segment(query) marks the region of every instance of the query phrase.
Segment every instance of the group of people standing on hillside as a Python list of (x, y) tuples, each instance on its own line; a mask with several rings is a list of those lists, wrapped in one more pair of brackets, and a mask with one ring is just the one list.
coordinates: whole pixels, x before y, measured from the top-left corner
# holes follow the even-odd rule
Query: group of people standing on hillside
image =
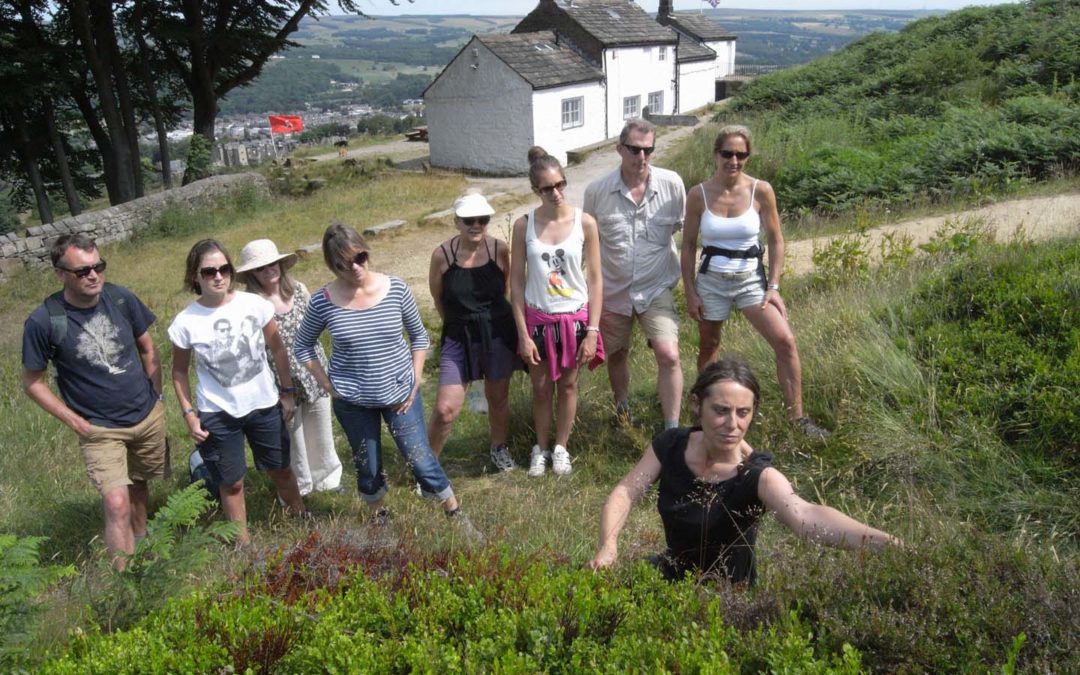
[[(529, 455), (528, 476), (571, 473), (570, 437), (576, 412), (578, 371), (606, 361), (617, 420), (631, 423), (629, 354), (633, 324), (637, 320), (657, 361), (657, 391), (665, 428), (610, 496), (602, 514), (600, 547), (590, 566), (606, 567), (617, 559), (616, 539), (633, 501), (657, 480), (668, 550), (656, 562), (671, 579), (695, 569), (737, 581), (752, 580), (755, 522), (768, 509), (798, 533), (842, 546), (883, 545), (893, 537), (797, 497), (785, 478), (743, 440), (760, 402), (757, 380), (741, 360), (718, 357), (721, 327), (734, 305), (773, 347), (788, 416), (801, 432), (821, 440), (830, 435), (802, 413), (800, 361), (779, 289), (784, 247), (772, 186), (742, 173), (751, 148), (750, 131), (737, 125), (722, 128), (714, 146), (716, 173), (687, 194), (678, 174), (650, 165), (656, 133), (649, 121), (628, 120), (616, 147), (621, 165), (587, 187), (583, 207), (568, 204), (562, 164), (538, 147), (529, 151), (529, 181), (541, 204), (513, 224), (511, 247), (486, 233), (494, 209), (481, 194), (465, 194), (453, 204), (457, 234), (433, 250), (428, 285), (443, 324), (436, 400), (426, 425), (420, 387), (429, 340), (409, 287), (401, 279), (373, 270), (370, 246), (352, 227), (334, 223), (323, 234), (323, 259), (335, 278), (313, 294), (287, 274), (296, 255), (282, 255), (270, 240), (255, 240), (242, 249), (237, 267), (223, 245), (212, 239), (197, 242), (187, 257), (184, 284), (198, 298), (177, 315), (167, 331), (173, 346), (172, 380), (180, 409), (210, 475), (220, 487), (223, 512), (244, 529), (245, 438), (290, 514), (304, 516), (303, 493), (339, 489), (341, 466), (334, 449), (329, 412), (332, 408), (351, 446), (359, 491), (376, 524), (388, 520), (381, 439), (383, 421), (412, 471), (420, 493), (441, 503), (445, 514), (477, 542), (485, 539), (463, 512), (438, 459), (472, 382), (482, 381), (488, 405), (491, 462), (502, 472), (517, 467), (508, 440), (510, 376), (525, 368), (531, 380), (536, 441)], [(23, 356), (25, 389), (32, 399), (77, 432), (89, 475), (104, 497), (107, 546), (120, 565), (146, 530), (147, 481), (167, 472), (160, 360), (147, 331), (155, 316), (130, 291), (104, 283), (105, 264), (92, 240), (73, 234), (54, 243), (51, 261), (64, 288), (44, 302), (25, 323)], [(679, 428), (683, 383), (673, 289), (683, 279), (689, 316), (700, 325), (699, 374), (690, 398), (697, 426)], [(56, 365), (60, 399), (47, 387), (44, 376), (49, 359)], [(318, 342), (325, 331), (333, 346), (328, 360)], [(682, 263), (673, 237), (683, 228)], [(768, 244), (769, 266), (759, 241), (762, 229)], [(193, 360), (197, 381), (193, 396), (189, 374)], [(699, 235), (703, 246), (700, 263), (695, 260)]]

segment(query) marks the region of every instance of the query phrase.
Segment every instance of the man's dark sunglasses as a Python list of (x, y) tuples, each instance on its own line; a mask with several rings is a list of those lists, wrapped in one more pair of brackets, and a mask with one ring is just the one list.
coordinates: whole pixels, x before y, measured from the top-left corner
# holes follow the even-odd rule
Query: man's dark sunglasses
[(723, 159), (727, 159), (736, 158), (741, 161), (745, 160), (750, 156), (750, 152), (740, 152), (729, 150), (720, 150), (719, 153)]
[(462, 223), (467, 226), (471, 226), (477, 223), (483, 226), (489, 225), (490, 220), (490, 216), (480, 216), (476, 217), (461, 218)]
[(633, 155), (637, 155), (639, 152), (643, 152), (645, 156), (649, 156), (655, 151), (655, 146), (639, 146), (626, 143), (620, 144)]
[(82, 278), (86, 277), (92, 272), (101, 275), (106, 270), (107, 264), (104, 259), (100, 259), (98, 263), (94, 265), (81, 267), (74, 269), (72, 269), (57, 265), (56, 268), (72, 274), (78, 278)]
[(337, 266), (340, 271), (349, 271), (354, 263), (359, 266), (365, 265), (369, 259), (369, 255), (368, 251), (360, 251), (354, 255), (352, 259), (345, 261), (339, 261)]
[(229, 276), (233, 273), (233, 266), (227, 262), (226, 264), (216, 267), (209, 266), (200, 268), (199, 272), (202, 277), (210, 280), (220, 273), (222, 277)]

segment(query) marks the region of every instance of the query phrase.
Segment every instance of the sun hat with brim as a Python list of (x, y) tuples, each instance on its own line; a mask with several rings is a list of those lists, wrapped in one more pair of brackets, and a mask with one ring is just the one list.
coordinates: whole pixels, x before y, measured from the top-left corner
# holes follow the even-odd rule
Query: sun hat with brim
[(298, 257), (295, 253), (280, 254), (275, 243), (269, 239), (260, 239), (249, 242), (241, 249), (237, 266), (235, 272), (240, 273), (260, 268), (280, 261), (284, 271), (296, 264)]
[(491, 206), (483, 195), (476, 193), (470, 193), (460, 197), (454, 202), (453, 207), (454, 214), (458, 217), (463, 218), (482, 216), (489, 216), (495, 213), (495, 209)]

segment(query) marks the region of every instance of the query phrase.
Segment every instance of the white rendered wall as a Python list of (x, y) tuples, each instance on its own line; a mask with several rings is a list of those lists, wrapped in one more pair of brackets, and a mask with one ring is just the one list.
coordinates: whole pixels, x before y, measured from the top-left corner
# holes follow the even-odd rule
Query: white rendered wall
[(674, 45), (663, 45), (666, 52), (665, 60), (659, 60), (660, 46), (653, 45), (646, 47), (631, 47), (605, 50), (604, 56), (608, 85), (607, 117), (608, 121), (607, 138), (617, 137), (623, 126), (623, 101), (625, 97), (637, 95), (640, 99), (637, 117), (648, 103), (648, 93), (664, 91), (663, 111), (654, 111), (659, 114), (670, 114), (674, 107), (673, 79), (676, 73), (674, 59)]
[(735, 40), (725, 40), (723, 41), (715, 41), (705, 42), (706, 46), (712, 49), (717, 53), (715, 77), (721, 78), (734, 73), (736, 42)]
[(430, 159), (433, 166), (448, 168), (462, 168), (481, 172), (522, 174), (527, 170), (527, 152), (532, 143), (532, 87), (475, 38), (449, 65), (425, 94), (425, 116), (429, 132)]
[(715, 68), (714, 61), (700, 61), (680, 64), (680, 86), (679, 90), (680, 100), (679, 113), (685, 113), (694, 110), (714, 101), (715, 95)]
[[(533, 143), (541, 146), (565, 165), (567, 151), (605, 140), (604, 123), (604, 90), (600, 82), (596, 81), (534, 92), (533, 103)], [(577, 97), (583, 98), (583, 126), (562, 129), (562, 100)]]

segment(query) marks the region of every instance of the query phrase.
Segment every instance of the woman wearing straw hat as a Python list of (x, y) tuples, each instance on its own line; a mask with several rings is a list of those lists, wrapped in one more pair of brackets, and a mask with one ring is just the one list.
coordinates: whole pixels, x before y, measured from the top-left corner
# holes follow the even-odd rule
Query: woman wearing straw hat
[(437, 311), (443, 320), (437, 398), (427, 427), (433, 453), (438, 457), (449, 436), (451, 426), (462, 410), (467, 390), (473, 381), (482, 380), (487, 403), (490, 434), (490, 459), (499, 471), (511, 471), (516, 465), (506, 444), (509, 424), (509, 384), (513, 370), (524, 367), (515, 353), (518, 338), (511, 307), (507, 299), (510, 256), (508, 245), (487, 234), (487, 227), (494, 210), (482, 194), (469, 193), (458, 198), (453, 205), (458, 234), (439, 245), (432, 253), (429, 271), (429, 286)]
[[(259, 239), (245, 245), (239, 255), (238, 277), (246, 286), (247, 291), (261, 296), (273, 304), (279, 332), (288, 354), (290, 372), (295, 390), (296, 412), (289, 427), (292, 446), (291, 465), (302, 496), (314, 491), (339, 491), (343, 465), (335, 450), (332, 430), (330, 397), (318, 384), (308, 370), (300, 365), (293, 352), (293, 343), (311, 297), (306, 287), (287, 273), (298, 260), (295, 254), (280, 254), (273, 240)], [(316, 355), (325, 368), (326, 358), (321, 346), (316, 345)]]

